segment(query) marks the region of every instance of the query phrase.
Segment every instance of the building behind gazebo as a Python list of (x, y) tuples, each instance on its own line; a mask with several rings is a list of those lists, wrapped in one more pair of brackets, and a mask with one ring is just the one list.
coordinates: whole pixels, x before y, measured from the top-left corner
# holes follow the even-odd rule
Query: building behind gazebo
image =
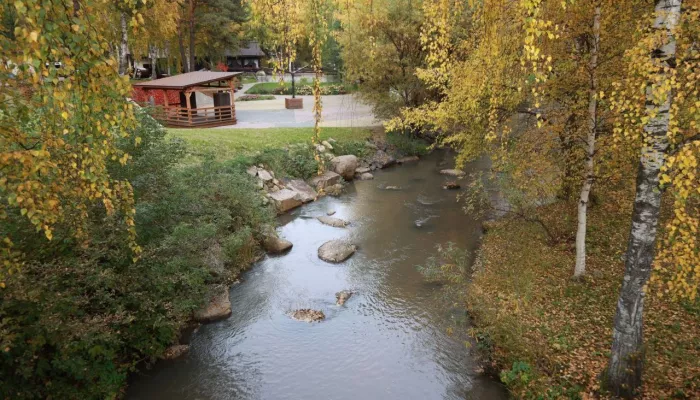
[[(137, 101), (155, 106), (154, 117), (168, 127), (210, 127), (236, 124), (234, 97), (234, 89), (237, 84), (237, 77), (241, 72), (228, 72), (196, 71), (159, 79), (141, 82), (134, 84), (134, 96)], [(213, 99), (213, 106), (197, 107), (197, 92)]]

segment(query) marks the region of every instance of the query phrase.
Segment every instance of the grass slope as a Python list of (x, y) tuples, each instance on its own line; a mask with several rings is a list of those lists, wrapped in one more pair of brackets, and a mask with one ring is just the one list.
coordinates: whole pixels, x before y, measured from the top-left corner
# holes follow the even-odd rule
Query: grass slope
[[(183, 138), (188, 144), (189, 157), (199, 158), (207, 154), (212, 154), (219, 160), (229, 159), (242, 154), (250, 154), (267, 149), (282, 148), (291, 144), (304, 143), (309, 143), (313, 134), (313, 128), (278, 128), (256, 129), (168, 129), (169, 136)], [(332, 138), (342, 142), (349, 141), (365, 140), (369, 138), (371, 134), (370, 130), (366, 128), (342, 128), (331, 127), (321, 129), (321, 140)]]

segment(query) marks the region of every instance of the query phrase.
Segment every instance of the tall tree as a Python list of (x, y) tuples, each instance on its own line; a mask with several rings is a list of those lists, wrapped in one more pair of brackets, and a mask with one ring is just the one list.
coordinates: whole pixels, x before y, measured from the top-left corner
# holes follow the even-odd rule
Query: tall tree
[(587, 127), (584, 178), (578, 204), (578, 219), (576, 239), (576, 257), (574, 273), (575, 278), (581, 277), (585, 273), (586, 265), (586, 244), (587, 222), (587, 212), (591, 189), (594, 181), (594, 159), (598, 129), (598, 58), (600, 39), (600, 30), (601, 8), (600, 4), (595, 4), (592, 25), (592, 35), (589, 65), (589, 90), (588, 123)]
[(613, 394), (627, 398), (638, 395), (641, 387), (644, 358), (643, 335), (643, 318), (646, 288), (655, 262), (655, 251), (662, 199), (662, 182), (670, 183), (676, 192), (675, 213), (668, 230), (673, 242), (680, 242), (682, 246), (674, 249), (677, 253), (672, 259), (656, 260), (658, 268), (664, 268), (658, 261), (670, 261), (677, 266), (682, 278), (674, 282), (692, 299), (697, 292), (697, 264), (693, 267), (687, 263), (698, 262), (697, 211), (688, 211), (687, 207), (693, 207), (692, 195), (697, 196), (697, 155), (700, 145), (697, 126), (700, 115), (697, 108), (698, 84), (697, 69), (700, 65), (696, 48), (698, 13), (697, 7), (683, 16), (681, 0), (657, 0), (655, 4), (655, 17), (651, 26), (637, 46), (628, 53), (628, 81), (619, 89), (620, 93), (613, 103), (622, 121), (617, 129), (621, 136), (639, 139), (641, 149), (632, 216), (632, 221), (625, 261), (625, 271), (613, 325), (613, 340), (609, 362), (605, 375), (606, 386)]

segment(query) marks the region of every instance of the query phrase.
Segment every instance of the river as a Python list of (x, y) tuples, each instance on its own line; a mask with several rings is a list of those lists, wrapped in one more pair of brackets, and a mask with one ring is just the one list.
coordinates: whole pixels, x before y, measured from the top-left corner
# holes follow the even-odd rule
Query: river
[[(161, 399), (347, 399), (358, 400), (381, 399), (507, 399), (507, 394), (500, 384), (476, 373), (472, 354), (465, 342), (446, 333), (456, 313), (449, 313), (436, 285), (426, 283), (416, 268), (434, 253), (436, 244), (451, 241), (466, 249), (475, 250), (481, 234), (479, 221), (470, 218), (456, 201), (457, 191), (442, 190), (441, 185), (450, 178), (438, 174), (440, 168), (451, 168), (452, 158), (444, 152), (436, 152), (418, 162), (390, 168), (375, 173), (375, 180), (351, 182), (346, 193), (338, 198), (325, 197), (280, 218), (280, 235), (295, 245), (286, 255), (266, 257), (241, 277), (243, 282), (230, 289), (233, 315), (226, 320), (202, 326), (191, 338), (189, 353), (177, 360), (160, 362), (132, 379), (127, 395), (130, 400)], [(328, 264), (317, 258), (317, 248), (326, 241), (342, 238), (359, 245), (357, 253), (343, 264)], [(298, 308), (321, 309), (327, 317), (325, 321), (313, 324), (292, 320), (287, 313)], [(314, 218), (335, 210), (335, 216), (352, 222), (346, 229), (324, 226)], [(335, 306), (335, 293), (345, 288), (358, 292), (343, 306)], [(386, 190), (386, 186), (398, 186), (401, 190)], [(472, 164), (467, 171), (479, 168), (480, 164)]]

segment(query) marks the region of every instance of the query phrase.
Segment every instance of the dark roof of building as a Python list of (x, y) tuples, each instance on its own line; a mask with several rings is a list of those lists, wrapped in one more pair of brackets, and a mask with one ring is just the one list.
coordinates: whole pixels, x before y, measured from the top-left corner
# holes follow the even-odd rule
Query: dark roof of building
[(247, 46), (242, 46), (235, 52), (226, 51), (226, 56), (243, 57), (263, 57), (267, 55), (262, 51), (257, 41), (250, 41)]
[(136, 83), (133, 85), (141, 88), (152, 89), (177, 89), (181, 90), (196, 86), (218, 81), (224, 81), (229, 80), (236, 76), (241, 74), (241, 72), (225, 72), (203, 71), (196, 71), (172, 76), (164, 78)]

